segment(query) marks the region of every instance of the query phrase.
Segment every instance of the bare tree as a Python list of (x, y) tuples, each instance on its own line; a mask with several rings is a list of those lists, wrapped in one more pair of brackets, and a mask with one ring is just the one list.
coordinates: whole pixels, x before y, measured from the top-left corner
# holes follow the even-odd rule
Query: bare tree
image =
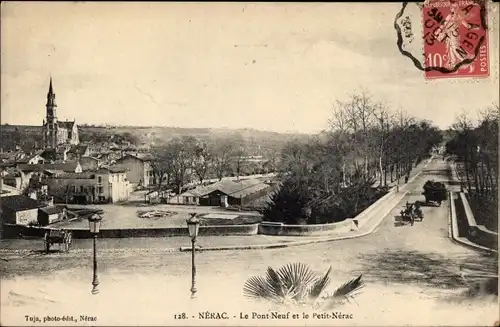
[(244, 165), (246, 161), (245, 160), (247, 153), (245, 146), (245, 141), (243, 138), (240, 134), (233, 134), (231, 138), (231, 142), (233, 142), (232, 157), (232, 161), (234, 164), (234, 170), (236, 174), (238, 180), (240, 176)]
[(197, 143), (195, 138), (191, 136), (185, 136), (178, 138), (174, 138), (166, 144), (166, 153), (168, 153), (170, 160), (172, 176), (177, 189), (177, 194), (180, 194), (188, 176), (187, 176), (191, 169), (192, 169), (195, 156)]
[(390, 115), (386, 105), (382, 103), (378, 103), (375, 108), (373, 113), (376, 120), (378, 124), (378, 136), (377, 140), (378, 144), (377, 147), (379, 154), (378, 162), (379, 174), (379, 186), (387, 186), (387, 164), (388, 162), (386, 153), (389, 129), (390, 127)]
[(150, 163), (157, 183), (157, 187), (160, 189), (166, 176), (168, 186), (170, 184), (173, 173), (173, 160), (174, 158), (171, 152), (169, 147), (165, 144), (160, 144), (162, 145), (157, 145), (151, 148), (150, 152), (152, 157)]
[(234, 147), (232, 143), (227, 139), (220, 138), (215, 140), (209, 145), (209, 150), (211, 154), (212, 152), (211, 159), (212, 165), (218, 179), (221, 180), (225, 175), (225, 173), (230, 167), (231, 160)]
[(354, 111), (353, 120), (356, 120), (356, 124), (359, 124), (361, 131), (361, 142), (363, 147), (364, 157), (364, 173), (368, 176), (369, 154), (370, 152), (369, 131), (372, 127), (374, 115), (374, 106), (370, 95), (366, 92), (363, 92), (359, 95), (353, 95)]
[(337, 100), (333, 106), (332, 113), (332, 118), (328, 119), (328, 123), (332, 131), (342, 134), (347, 133), (349, 129), (349, 123), (346, 116), (346, 110), (345, 108), (348, 104), (342, 102), (342, 101)]
[(195, 147), (193, 165), (193, 169), (201, 184), (202, 184), (204, 180), (207, 176), (211, 168), (212, 154), (209, 150), (209, 146), (208, 146), (207, 142), (199, 141)]

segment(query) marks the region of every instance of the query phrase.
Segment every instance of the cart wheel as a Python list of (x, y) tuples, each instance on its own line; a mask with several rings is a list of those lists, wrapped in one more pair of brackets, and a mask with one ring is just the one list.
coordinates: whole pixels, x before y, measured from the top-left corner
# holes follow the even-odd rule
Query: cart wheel
[(44, 244), (45, 250), (47, 254), (50, 252), (50, 247), (49, 232), (47, 231), (44, 236)]

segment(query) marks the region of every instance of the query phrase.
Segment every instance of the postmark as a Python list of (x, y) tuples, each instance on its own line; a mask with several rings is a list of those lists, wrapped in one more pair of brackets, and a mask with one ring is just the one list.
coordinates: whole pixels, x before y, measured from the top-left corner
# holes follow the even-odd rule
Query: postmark
[(488, 77), (490, 73), (486, 3), (482, 0), (475, 1), (465, 0), (428, 0), (424, 4), (410, 3), (403, 3), (401, 10), (397, 14), (394, 25), (397, 32), (397, 45), (401, 53), (412, 60), (416, 68), (423, 71), (426, 79), (431, 79), (465, 77)]

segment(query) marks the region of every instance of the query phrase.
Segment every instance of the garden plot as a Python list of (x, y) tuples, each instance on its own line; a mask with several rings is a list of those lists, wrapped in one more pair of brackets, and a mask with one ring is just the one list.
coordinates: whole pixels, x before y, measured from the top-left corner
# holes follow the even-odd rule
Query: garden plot
[(154, 210), (150, 211), (138, 211), (137, 213), (140, 219), (141, 218), (147, 218), (154, 219), (167, 218), (178, 214), (177, 212), (165, 211), (157, 210)]

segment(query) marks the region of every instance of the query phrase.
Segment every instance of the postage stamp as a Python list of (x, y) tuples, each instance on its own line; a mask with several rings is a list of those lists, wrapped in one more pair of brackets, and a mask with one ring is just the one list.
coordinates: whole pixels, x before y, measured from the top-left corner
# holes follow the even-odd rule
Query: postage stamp
[(424, 45), (425, 67), (430, 69), (425, 71), (426, 78), (469, 77), (489, 77), (489, 67), (486, 5), (485, 1), (468, 1), (432, 0), (425, 3), (423, 9)]
[(463, 77), (488, 77), (490, 73), (486, 1), (480, 0), (428, 0), (424, 4), (408, 3), (403, 3), (401, 11), (397, 14), (394, 26), (397, 32), (398, 40), (397, 45), (402, 54), (410, 58), (416, 67), (424, 72), (426, 79), (452, 78)]

